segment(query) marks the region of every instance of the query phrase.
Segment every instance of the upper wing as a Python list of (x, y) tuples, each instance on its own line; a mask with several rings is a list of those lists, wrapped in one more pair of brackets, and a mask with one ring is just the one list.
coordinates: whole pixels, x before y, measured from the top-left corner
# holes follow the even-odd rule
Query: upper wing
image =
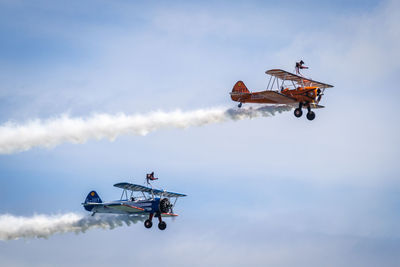
[(299, 85), (310, 86), (316, 86), (322, 88), (332, 88), (333, 86), (328, 84), (316, 81), (309, 79), (303, 77), (280, 69), (272, 69), (265, 72), (268, 74), (282, 80), (289, 80), (298, 83)]
[(266, 91), (260, 92), (257, 94), (262, 95), (262, 97), (278, 104), (287, 104), (298, 103), (298, 101), (294, 98), (284, 95), (276, 91), (268, 90)]
[(133, 191), (137, 191), (150, 193), (151, 192), (151, 188), (140, 185), (128, 183), (116, 183), (118, 184), (114, 184), (114, 186), (123, 189)]
[[(151, 193), (152, 191), (152, 189), (151, 188), (140, 185), (127, 183), (118, 183), (113, 186), (127, 190), (144, 192)], [(156, 195), (164, 196), (169, 197), (183, 197), (187, 195), (183, 194), (177, 193), (172, 192), (155, 189), (153, 189), (153, 194)]]
[(177, 193), (166, 191), (165, 191), (154, 189), (153, 192), (156, 196), (157, 195), (168, 197), (183, 197), (187, 196), (185, 194)]

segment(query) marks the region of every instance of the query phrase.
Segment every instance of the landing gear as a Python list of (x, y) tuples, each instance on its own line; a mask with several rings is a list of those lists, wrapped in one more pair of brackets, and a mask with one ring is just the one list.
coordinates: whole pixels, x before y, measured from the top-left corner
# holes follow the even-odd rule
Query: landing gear
[(238, 104), (238, 108), (241, 108), (242, 107), (242, 103), (241, 102)]
[(144, 226), (147, 228), (151, 228), (153, 224), (152, 221), (151, 222), (148, 218), (144, 223)]
[(308, 110), (307, 116), (306, 114), (307, 119), (311, 121), (311, 120), (315, 119), (315, 113), (311, 110), (311, 106), (308, 104), (307, 108)]
[(303, 113), (302, 110), (303, 103), (300, 102), (299, 105), (299, 107), (294, 110), (294, 114), (297, 118), (301, 117)]
[(161, 230), (165, 230), (167, 226), (166, 222), (162, 221), (161, 214), (155, 214), (155, 216), (152, 212), (149, 216), (149, 220), (148, 218), (144, 223), (144, 226), (147, 228), (151, 228), (153, 224), (152, 221), (153, 217), (158, 217), (159, 222), (158, 224), (158, 228)]
[(308, 111), (306, 115), (307, 119), (311, 121), (312, 120), (314, 120), (316, 115), (315, 114), (311, 109), (311, 107), (309, 103), (307, 102), (303, 104), (301, 101), (299, 104), (299, 107), (294, 110), (294, 115), (298, 118), (302, 116), (303, 112), (302, 109), (304, 104), (306, 106)]
[(161, 230), (165, 230), (167, 226), (165, 222), (163, 221), (162, 220), (161, 214), (158, 214), (159, 224), (158, 223), (158, 228)]
[(309, 121), (310, 119), (310, 121), (315, 119), (315, 113), (313, 111), (309, 111), (306, 116)]
[(302, 116), (303, 112), (302, 112), (301, 108), (296, 108), (294, 111), (294, 115), (298, 118)]
[(153, 214), (154, 213), (150, 213), (149, 218), (150, 219), (148, 219), (144, 222), (144, 226), (147, 228), (151, 228), (153, 224), (152, 222)]
[(165, 222), (164, 221), (160, 221), (162, 222), (159, 222), (158, 227), (160, 230), (165, 230), (167, 226)]

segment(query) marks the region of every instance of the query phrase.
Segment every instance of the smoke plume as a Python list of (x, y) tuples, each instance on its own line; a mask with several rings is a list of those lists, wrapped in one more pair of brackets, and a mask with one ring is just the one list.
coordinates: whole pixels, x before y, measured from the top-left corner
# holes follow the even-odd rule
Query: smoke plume
[(34, 147), (45, 147), (49, 148), (65, 142), (76, 143), (84, 143), (90, 139), (95, 139), (99, 140), (105, 138), (113, 140), (118, 136), (124, 134), (141, 135), (143, 136), (154, 131), (165, 128), (185, 128), (193, 126), (200, 126), (208, 124), (225, 122), (231, 120), (238, 120), (249, 119), (257, 117), (266, 117), (291, 110), (291, 106), (265, 106), (257, 108), (227, 109), (221, 108), (201, 109), (185, 112), (178, 110), (171, 112), (165, 112), (159, 111), (141, 115), (127, 115), (122, 113), (114, 115), (104, 114), (95, 114), (87, 118), (72, 118), (67, 115), (45, 120), (35, 119), (23, 124), (19, 124), (9, 121), (0, 126), (0, 154), (9, 154), (28, 150)]
[(86, 216), (75, 213), (65, 213), (67, 214), (53, 215), (35, 215), (31, 217), (23, 217), (6, 214), (0, 215), (0, 240), (14, 240), (22, 238), (47, 238), (56, 233), (64, 233), (68, 232), (83, 233), (90, 229), (98, 228), (109, 229), (113, 229), (120, 226), (132, 224), (146, 220), (143, 216), (122, 215), (104, 215)]

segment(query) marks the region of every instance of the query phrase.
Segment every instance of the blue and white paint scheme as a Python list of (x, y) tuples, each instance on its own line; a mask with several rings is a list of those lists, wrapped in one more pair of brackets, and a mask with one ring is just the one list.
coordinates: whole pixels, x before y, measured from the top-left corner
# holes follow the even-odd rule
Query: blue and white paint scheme
[[(175, 205), (178, 198), (187, 196), (184, 194), (171, 192), (163, 190), (153, 189), (151, 185), (148, 183), (151, 187), (128, 183), (118, 183), (113, 186), (123, 189), (120, 200), (107, 202), (103, 202), (96, 191), (91, 191), (87, 196), (84, 203), (82, 204), (86, 210), (92, 212), (92, 216), (98, 213), (129, 214), (140, 215), (144, 216), (149, 214), (149, 217), (144, 224), (146, 228), (152, 228), (152, 217), (158, 217), (159, 221), (158, 226), (160, 230), (166, 230), (166, 224), (162, 219), (162, 217), (174, 217), (179, 216), (173, 212), (173, 208)], [(139, 196), (134, 195), (135, 192), (140, 192)], [(169, 200), (174, 198), (173, 204)]]

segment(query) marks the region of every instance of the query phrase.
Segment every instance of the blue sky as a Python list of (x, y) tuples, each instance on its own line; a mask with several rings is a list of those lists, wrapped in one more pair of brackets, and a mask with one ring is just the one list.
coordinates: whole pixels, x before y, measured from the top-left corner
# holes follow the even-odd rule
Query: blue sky
[(312, 266), (396, 266), (400, 260), (400, 200), (399, 133), (397, 76), (400, 70), (400, 5), (395, 1), (270, 1), (167, 2), (91, 1), (71, 4), (66, 1), (0, 1), (0, 123), (11, 121), (22, 123), (35, 118), (47, 119), (62, 114), (85, 117), (97, 112), (134, 114), (160, 110), (170, 111), (178, 108), (186, 110), (219, 106), (234, 106), (228, 94), (236, 80), (243, 80), (252, 91), (264, 89), (268, 81), (264, 71), (271, 68), (283, 68), (292, 72), (295, 61), (302, 58), (310, 68), (305, 74), (315, 79), (335, 85), (322, 101), (326, 108), (318, 111), (314, 122), (295, 118), (291, 112), (271, 117), (190, 128), (161, 130), (145, 136), (121, 136), (112, 142), (92, 140), (82, 145), (65, 143), (52, 149), (35, 148), (25, 152), (0, 156), (0, 212), (24, 216), (70, 212), (84, 212), (80, 205), (89, 190), (96, 189), (104, 200), (117, 199), (121, 193), (111, 185), (124, 181), (142, 183), (145, 173), (153, 169), (160, 177), (160, 185), (174, 191), (186, 193), (188, 197), (179, 201), (176, 210), (181, 216), (175, 221), (169, 221), (165, 232), (136, 225), (108, 230), (91, 230), (83, 234), (59, 234), (49, 238), (0, 242), (0, 262), (6, 266), (51, 266), (133, 264), (190, 266)]

